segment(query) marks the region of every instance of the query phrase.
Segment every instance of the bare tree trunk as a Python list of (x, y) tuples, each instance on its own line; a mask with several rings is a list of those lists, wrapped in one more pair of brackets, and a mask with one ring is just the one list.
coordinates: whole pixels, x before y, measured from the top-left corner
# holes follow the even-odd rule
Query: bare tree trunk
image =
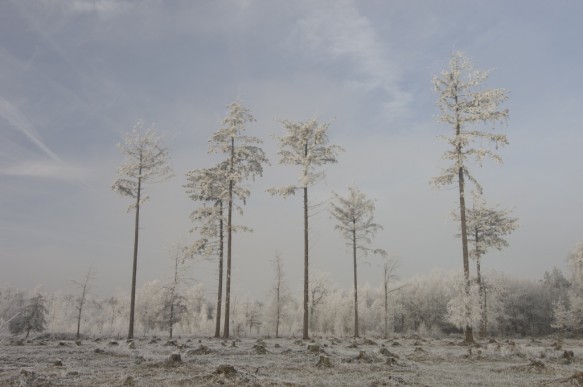
[(172, 339), (173, 335), (174, 314), (174, 308), (176, 300), (176, 291), (178, 283), (179, 260), (179, 256), (177, 254), (175, 257), (175, 266), (174, 279), (173, 284), (171, 289), (170, 300), (171, 304), (170, 304), (169, 327), (169, 338)]
[[(464, 279), (465, 281), (464, 288), (466, 299), (469, 300), (471, 295), (470, 290), (469, 257), (468, 248), (466, 210), (464, 192), (464, 180), (463, 169), (460, 167), (458, 172), (459, 184), (460, 217), (461, 221), (461, 231), (463, 255)], [(471, 324), (469, 322), (465, 328), (465, 342), (470, 343), (474, 342), (473, 337), (473, 332)], [(469, 302), (466, 302), (466, 311), (465, 311), (467, 320), (470, 321), (471, 317), (471, 311)]]
[(83, 282), (79, 283), (75, 282), (81, 289), (81, 295), (79, 299), (79, 304), (77, 307), (78, 311), (77, 320), (77, 326), (76, 339), (78, 340), (80, 337), (80, 327), (83, 308), (86, 300), (87, 294), (90, 285), (90, 281), (94, 278), (93, 277), (91, 266), (87, 272), (87, 273)]
[(479, 333), (480, 337), (486, 337), (486, 325), (485, 321), (486, 317), (486, 307), (484, 297), (485, 296), (484, 289), (484, 284), (481, 277), (480, 256), (476, 257), (477, 279), (479, 294), (480, 318), (480, 328)]
[(483, 329), (485, 334), (487, 334), (487, 327), (488, 323), (487, 312), (487, 289), (485, 285), (484, 281), (482, 281), (483, 287), (483, 297), (484, 313), (482, 317), (483, 317)]
[(357, 259), (356, 250), (356, 231), (355, 226), (352, 231), (353, 237), (353, 254), (354, 276), (354, 337), (357, 338), (359, 337), (358, 313), (358, 299), (357, 276), (357, 264), (356, 257)]
[(134, 247), (133, 258), (132, 281), (131, 288), (130, 311), (129, 326), (128, 335), (127, 339), (133, 339), (134, 333), (134, 323), (135, 301), (136, 283), (137, 269), (138, 247), (139, 225), (139, 213), (140, 207), (141, 187), (142, 157), (140, 154), (140, 165), (138, 175), (138, 184), (136, 196), (136, 205), (135, 228)]
[[(229, 200), (228, 207), (227, 230), (227, 272), (226, 283), (225, 306), (225, 316), (223, 338), (228, 339), (229, 337), (230, 309), (231, 270), (232, 248), (232, 220), (233, 198), (233, 181), (231, 176), (229, 183)], [(233, 172), (234, 158), (234, 137), (231, 140), (231, 158), (230, 171)]]
[(85, 280), (83, 284), (79, 284), (82, 288), (82, 293), (79, 302), (78, 311), (77, 322), (77, 326), (76, 339), (78, 340), (80, 337), (80, 328), (82, 312), (86, 297), (87, 291), (87, 289), (89, 285), (89, 281), (91, 280), (91, 267), (88, 272)]
[[(304, 300), (303, 307), (304, 311), (303, 322), (303, 339), (308, 341), (309, 337), (308, 324), (309, 324), (308, 317), (309, 288), (309, 272), (308, 265), (309, 257), (308, 234), (308, 189), (306, 185), (303, 189), (304, 191)], [(307, 150), (307, 144), (306, 147)]]
[(214, 338), (220, 338), (221, 312), (222, 303), (223, 273), (223, 257), (224, 253), (223, 238), (224, 240), (223, 231), (223, 203), (221, 200), (219, 203), (220, 208), (219, 235), (219, 269), (218, 274), (219, 278), (218, 285), (218, 292), (217, 301), (216, 318), (215, 331)]
[(276, 320), (275, 337), (279, 339), (279, 329), (281, 313), (280, 294), (281, 280), (281, 276), (279, 272), (278, 275), (278, 280), (276, 292), (277, 302)]
[(225, 311), (224, 327), (223, 336), (225, 339), (229, 338), (230, 307), (230, 299), (231, 277), (231, 268), (232, 246), (232, 230), (231, 226), (232, 218), (232, 181), (230, 182), (229, 203), (227, 223), (227, 271), (226, 278)]
[(313, 331), (315, 330), (315, 325), (314, 320), (315, 322), (315, 316), (314, 318), (315, 312), (314, 297), (313, 288), (312, 291), (310, 305), (310, 311), (309, 309), (310, 314), (309, 316), (310, 330)]
[(275, 263), (276, 277), (276, 289), (275, 287), (276, 295), (276, 316), (275, 337), (279, 339), (279, 329), (281, 317), (281, 295), (282, 279), (283, 275), (281, 257), (277, 252), (274, 263)]
[(388, 337), (388, 276), (388, 269), (386, 265), (385, 264), (384, 271), (384, 324), (384, 338), (387, 339)]
[(171, 293), (171, 303), (170, 307), (169, 326), (169, 338), (172, 339), (173, 335), (173, 329), (174, 309), (174, 289)]
[(80, 303), (79, 308), (77, 319), (77, 326), (76, 339), (79, 340), (80, 338), (80, 326), (82, 311), (84, 301), (83, 299)]

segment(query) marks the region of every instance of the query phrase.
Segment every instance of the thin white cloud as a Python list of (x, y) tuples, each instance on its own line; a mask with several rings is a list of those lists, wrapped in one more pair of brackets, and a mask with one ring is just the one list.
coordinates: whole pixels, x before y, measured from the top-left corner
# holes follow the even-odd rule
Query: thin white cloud
[(82, 177), (82, 170), (51, 161), (24, 161), (26, 162), (17, 163), (6, 166), (0, 166), (0, 175), (10, 176), (31, 177), (43, 178), (61, 180), (74, 180)]
[(61, 164), (63, 163), (61, 159), (41, 141), (40, 137), (35, 129), (28, 119), (22, 114), (18, 108), (13, 105), (7, 100), (0, 96), (0, 115), (5, 119), (15, 128), (23, 134), (44, 153), (54, 161)]
[(404, 91), (399, 84), (400, 73), (391, 57), (389, 48), (381, 44), (371, 21), (365, 16), (361, 14), (352, 0), (335, 0), (315, 3), (309, 2), (308, 15), (298, 22), (302, 40), (313, 53), (320, 55), (326, 60), (336, 61), (340, 59), (346, 59), (351, 62), (361, 78), (349, 80), (351, 84), (367, 90), (380, 89), (386, 93), (390, 99), (383, 104), (389, 107), (397, 114), (405, 114), (411, 98), (408, 92)]

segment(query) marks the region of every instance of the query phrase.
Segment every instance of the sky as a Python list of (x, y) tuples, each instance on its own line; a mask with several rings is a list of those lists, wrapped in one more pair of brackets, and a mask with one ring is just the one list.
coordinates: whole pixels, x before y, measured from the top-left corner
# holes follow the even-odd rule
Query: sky
[[(583, 164), (582, 160), (583, 50), (581, 45), (583, 4), (580, 0), (537, 1), (305, 0), (176, 1), (136, 0), (7, 0), (0, 2), (0, 285), (29, 289), (41, 283), (45, 289), (70, 291), (91, 267), (96, 274), (92, 292), (103, 295), (129, 293), (133, 239), (133, 215), (126, 211), (131, 202), (110, 190), (122, 157), (115, 146), (139, 119), (153, 125), (166, 136), (175, 178), (146, 188), (151, 200), (142, 208), (137, 285), (156, 279), (168, 281), (172, 271), (172, 246), (194, 240), (189, 214), (198, 204), (188, 198), (184, 189), (186, 171), (212, 166), (218, 159), (207, 153), (209, 138), (220, 126), (228, 104), (237, 99), (252, 112), (257, 121), (247, 127), (247, 133), (263, 139), (263, 147), (271, 162), (261, 177), (249, 183), (251, 197), (237, 223), (254, 228), (254, 233), (238, 234), (233, 239), (233, 293), (263, 297), (273, 283), (272, 259), (280, 252), (288, 286), (299, 293), (303, 276), (303, 217), (301, 196), (280, 199), (265, 192), (269, 187), (295, 183), (300, 171), (278, 164), (276, 137), (283, 134), (281, 120), (304, 121), (313, 117), (330, 124), (329, 141), (346, 149), (336, 164), (326, 166), (326, 180), (311, 188), (310, 267), (312, 274), (327, 273), (337, 285), (348, 289), (352, 284), (352, 257), (328, 213), (332, 191), (344, 195), (352, 184), (376, 201), (375, 220), (385, 228), (373, 240), (373, 247), (384, 248), (400, 258), (399, 276), (406, 278), (439, 270), (462, 270), (462, 255), (457, 226), (449, 214), (457, 205), (457, 186), (436, 189), (428, 182), (449, 164), (440, 157), (448, 146), (437, 137), (453, 130), (437, 120), (439, 112), (431, 80), (446, 67), (452, 51), (462, 50), (478, 69), (493, 70), (484, 87), (509, 89), (509, 121), (494, 130), (507, 134), (510, 144), (499, 151), (505, 163), (487, 162), (471, 169), (483, 186), (487, 202), (513, 209), (521, 227), (508, 238), (510, 246), (483, 258), (482, 268), (501, 271), (511, 277), (538, 279), (556, 266), (566, 272), (566, 257), (583, 235)], [(192, 281), (204, 283), (209, 294), (216, 294), (216, 263), (197, 257), (188, 268)], [(361, 257), (358, 283), (381, 284), (379, 258)]]

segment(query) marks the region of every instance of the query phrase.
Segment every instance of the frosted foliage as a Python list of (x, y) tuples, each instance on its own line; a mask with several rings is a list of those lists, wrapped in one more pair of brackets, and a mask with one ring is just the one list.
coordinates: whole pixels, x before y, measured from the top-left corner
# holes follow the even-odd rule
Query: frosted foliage
[(550, 327), (561, 330), (566, 330), (573, 329), (577, 324), (577, 320), (574, 314), (566, 307), (564, 302), (560, 301), (555, 301), (553, 304), (553, 321)]
[(223, 205), (228, 199), (228, 182), (224, 181), (222, 171), (227, 167), (227, 163), (223, 162), (216, 167), (187, 171), (187, 183), (184, 187), (188, 196), (193, 200), (202, 202), (202, 206), (194, 210), (190, 215), (190, 219), (195, 225), (191, 232), (198, 231), (200, 238), (187, 248), (186, 255), (189, 256), (199, 255), (208, 256), (214, 256), (219, 254), (220, 244), (220, 231), (221, 221), (225, 221), (224, 216)]
[[(449, 278), (449, 299), (447, 303), (447, 313), (445, 317), (446, 321), (454, 325), (459, 328), (463, 328), (467, 326), (480, 327), (481, 317), (479, 287), (477, 283), (473, 283), (470, 288), (469, 297), (464, 289), (466, 283), (461, 272)], [(504, 301), (508, 295), (504, 285), (504, 279), (492, 274), (489, 278), (488, 284), (485, 286), (487, 294), (487, 306), (486, 313), (488, 321), (488, 329), (495, 329), (498, 323), (504, 315)], [(471, 312), (468, 316), (467, 312), (468, 307)]]
[(223, 171), (228, 168), (228, 162), (223, 162), (214, 167), (188, 171), (186, 174), (187, 179), (187, 183), (184, 187), (188, 196), (193, 200), (198, 201), (219, 202), (217, 201), (225, 200), (228, 196), (228, 183), (223, 179), (224, 175)]
[[(254, 137), (244, 135), (245, 125), (255, 120), (249, 110), (245, 108), (237, 101), (228, 106), (229, 112), (223, 122), (223, 126), (214, 133), (210, 141), (209, 153), (223, 153), (227, 158), (214, 167), (192, 170), (186, 173), (187, 183), (184, 187), (187, 194), (192, 200), (202, 202), (202, 207), (195, 209), (191, 214), (190, 218), (196, 225), (192, 231), (198, 231), (201, 238), (189, 247), (187, 254), (192, 255), (196, 254), (210, 256), (219, 254), (220, 244), (221, 220), (224, 225), (228, 222), (226, 209), (229, 204), (242, 216), (244, 207), (237, 204), (236, 200), (244, 205), (250, 194), (250, 190), (241, 183), (249, 177), (253, 178), (263, 173), (263, 165), (268, 161), (262, 149), (257, 146), (262, 141)], [(238, 226), (230, 224), (230, 231), (252, 231), (244, 226)]]
[[(146, 130), (143, 122), (139, 121), (130, 132), (125, 134), (123, 143), (118, 144), (118, 148), (125, 158), (118, 170), (119, 178), (112, 184), (112, 189), (122, 195), (137, 199), (139, 195), (137, 191), (144, 188), (141, 184), (161, 182), (173, 176), (173, 172), (168, 163), (169, 158), (168, 149), (163, 143), (163, 137), (151, 126)], [(133, 203), (127, 211), (135, 209), (136, 205), (142, 205), (148, 198), (148, 196), (142, 195), (139, 203)]]
[(330, 212), (333, 218), (339, 222), (335, 225), (335, 229), (339, 231), (347, 241), (348, 246), (352, 246), (353, 242), (360, 241), (361, 243), (357, 244), (357, 248), (365, 252), (371, 250), (362, 244), (371, 244), (371, 239), (378, 231), (382, 229), (382, 226), (374, 222), (375, 201), (367, 198), (365, 194), (355, 187), (349, 187), (349, 193), (347, 197), (343, 197), (333, 192), (334, 200), (330, 206)]
[(568, 295), (568, 307), (564, 301), (560, 300), (553, 303), (553, 319), (551, 327), (564, 331), (580, 332), (583, 324), (583, 297), (576, 292), (570, 291)]
[(472, 147), (473, 141), (480, 140), (480, 144), (489, 143), (496, 151), (499, 147), (509, 144), (506, 136), (476, 129), (476, 125), (505, 121), (508, 116), (508, 109), (499, 110), (499, 105), (507, 100), (507, 91), (503, 89), (497, 89), (479, 90), (480, 85), (488, 78), (489, 72), (485, 71), (474, 70), (469, 60), (458, 51), (451, 56), (448, 68), (439, 75), (433, 78), (434, 89), (439, 93), (438, 105), (441, 111), (440, 120), (452, 126), (455, 133), (451, 136), (440, 136), (452, 146), (443, 156), (444, 159), (452, 161), (452, 165), (431, 181), (437, 186), (442, 186), (452, 184), (457, 180), (460, 168), (465, 176), (481, 190), (480, 186), (467, 168), (467, 162), (470, 158), (480, 165), (484, 159), (488, 158), (501, 162), (502, 158), (490, 148), (480, 147)]
[[(512, 210), (493, 208), (488, 208), (484, 197), (474, 190), (473, 195), (473, 207), (466, 210), (467, 218), (468, 236), (473, 243), (473, 248), (470, 252), (470, 256), (477, 259), (485, 255), (489, 248), (493, 248), (501, 250), (509, 245), (505, 237), (509, 235), (519, 227), (518, 219), (510, 216)], [(455, 219), (459, 221), (459, 214), (456, 212), (453, 213)]]
[(295, 194), (296, 189), (305, 188), (323, 179), (326, 174), (322, 171), (317, 171), (317, 167), (321, 166), (328, 163), (337, 163), (337, 156), (344, 149), (335, 145), (328, 145), (328, 133), (329, 123), (320, 124), (313, 118), (304, 122), (292, 122), (285, 120), (282, 123), (285, 129), (286, 134), (279, 138), (280, 145), (280, 149), (278, 153), (280, 157), (279, 164), (301, 166), (301, 172), (298, 178), (298, 185), (290, 185), (281, 187), (271, 188), (267, 191), (274, 195), (286, 197)]
[[(268, 161), (263, 151), (259, 146), (263, 141), (255, 137), (244, 135), (245, 128), (246, 124), (256, 121), (250, 112), (237, 101), (228, 106), (229, 113), (223, 121), (223, 126), (213, 134), (210, 142), (209, 153), (215, 153), (227, 155), (228, 159), (223, 162), (227, 165), (221, 164), (216, 172), (222, 177), (221, 180), (227, 182), (232, 181), (235, 188), (244, 180), (250, 177), (254, 179), (257, 175), (261, 176), (263, 172), (263, 164), (267, 164)], [(244, 201), (249, 195), (249, 193), (239, 192), (240, 198)]]
[[(215, 167), (192, 170), (186, 173), (187, 181), (184, 187), (188, 196), (195, 201), (205, 202), (214, 204), (227, 203), (229, 199), (229, 183), (227, 171), (229, 165), (229, 161), (224, 161)], [(239, 184), (234, 184), (232, 188), (233, 196), (244, 204), (250, 195), (250, 189)], [(234, 204), (234, 207), (242, 216), (243, 212), (243, 207)], [(237, 181), (241, 181), (241, 176), (234, 173), (230, 175), (236, 177)]]
[(572, 275), (572, 282), (575, 287), (579, 290), (583, 290), (583, 242), (579, 242), (575, 247), (570, 254), (568, 258), (568, 265)]
[(567, 291), (566, 297), (563, 297), (553, 302), (553, 320), (552, 327), (564, 331), (580, 331), (583, 324), (583, 242), (578, 242), (573, 249), (567, 258), (567, 265), (571, 273), (571, 281), (570, 286)]
[(568, 290), (566, 300), (559, 300), (553, 304), (553, 327), (558, 329), (565, 330), (576, 331), (581, 330), (583, 319), (583, 242), (578, 242), (567, 258), (568, 266), (571, 272), (571, 286)]

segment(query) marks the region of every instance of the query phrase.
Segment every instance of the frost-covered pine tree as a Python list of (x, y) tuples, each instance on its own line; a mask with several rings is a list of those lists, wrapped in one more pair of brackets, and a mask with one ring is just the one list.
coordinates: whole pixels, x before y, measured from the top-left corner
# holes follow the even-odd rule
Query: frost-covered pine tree
[(162, 312), (161, 325), (168, 330), (169, 338), (172, 339), (173, 335), (173, 328), (176, 323), (180, 322), (187, 309), (185, 301), (185, 297), (180, 294), (180, 288), (184, 279), (186, 257), (184, 253), (185, 250), (180, 243), (176, 243), (171, 249), (173, 265), (173, 274), (171, 282), (164, 287), (165, 292), (164, 305)]
[(304, 309), (303, 324), (303, 340), (309, 339), (309, 325), (308, 321), (309, 309), (309, 248), (308, 225), (308, 188), (324, 178), (325, 173), (316, 169), (328, 163), (336, 163), (338, 154), (342, 151), (341, 147), (334, 145), (328, 145), (328, 123), (319, 124), (316, 119), (311, 119), (305, 122), (291, 122), (286, 120), (282, 121), (285, 131), (285, 135), (279, 138), (280, 146), (279, 154), (280, 158), (279, 164), (298, 166), (302, 167), (298, 184), (267, 189), (269, 193), (286, 198), (295, 194), (297, 190), (303, 190), (304, 224), (304, 296), (303, 305)]
[[(354, 337), (359, 337), (358, 302), (357, 259), (357, 249), (366, 254), (374, 250), (368, 247), (376, 233), (383, 228), (381, 225), (374, 222), (374, 217), (375, 205), (373, 199), (367, 199), (365, 194), (355, 187), (349, 187), (349, 193), (347, 197), (343, 197), (333, 192), (334, 199), (331, 203), (330, 208), (330, 213), (337, 221), (335, 229), (339, 231), (346, 240), (348, 246), (352, 249), (353, 261), (354, 287)], [(386, 252), (382, 251), (382, 254), (386, 256)], [(375, 250), (380, 253), (380, 250)]]
[(153, 125), (146, 129), (143, 121), (139, 121), (130, 132), (126, 133), (123, 143), (118, 144), (118, 148), (125, 158), (118, 170), (119, 178), (112, 184), (112, 189), (122, 195), (132, 198), (134, 202), (129, 206), (128, 211), (135, 210), (135, 216), (133, 260), (131, 294), (128, 339), (134, 338), (134, 318), (136, 282), (138, 251), (139, 223), (140, 208), (150, 197), (142, 195), (145, 187), (150, 184), (164, 181), (173, 176), (172, 170), (168, 163), (169, 159), (168, 149), (163, 142), (163, 137), (155, 131)]
[(83, 309), (85, 304), (91, 283), (95, 278), (95, 274), (90, 267), (87, 272), (82, 282), (74, 281), (75, 285), (80, 289), (81, 293), (77, 300), (77, 304), (76, 308), (78, 313), (77, 314), (77, 324), (76, 339), (79, 340), (80, 338), (80, 328)]
[[(468, 245), (465, 194), (466, 189), (465, 185), (466, 180), (475, 184), (480, 191), (480, 186), (469, 170), (469, 164), (472, 159), (481, 166), (482, 161), (487, 158), (501, 162), (501, 157), (488, 147), (483, 147), (482, 144), (491, 144), (496, 149), (509, 143), (505, 135), (492, 133), (484, 128), (484, 125), (504, 121), (508, 116), (508, 109), (499, 109), (499, 105), (507, 99), (507, 91), (503, 89), (492, 89), (480, 90), (481, 84), (488, 78), (489, 72), (485, 71), (474, 70), (469, 60), (461, 52), (454, 52), (451, 57), (448, 68), (443, 71), (440, 75), (433, 78), (433, 85), (439, 96), (437, 104), (441, 110), (440, 121), (450, 125), (453, 130), (452, 136), (442, 136), (450, 146), (450, 150), (446, 151), (443, 158), (450, 161), (451, 165), (431, 181), (438, 187), (449, 185), (457, 182), (459, 193), (459, 204), (464, 274), (465, 282), (465, 295), (470, 298), (469, 252)], [(473, 342), (472, 326), (465, 326), (465, 342)], [(469, 319), (471, 312), (469, 307), (466, 311)], [(478, 139), (479, 145), (475, 144)]]
[(576, 288), (576, 291), (583, 296), (583, 242), (578, 242), (571, 252), (568, 257), (568, 266), (571, 272), (572, 278), (572, 287)]
[(9, 325), (9, 329), (12, 334), (18, 334), (26, 332), (25, 341), (31, 332), (43, 332), (46, 328), (47, 323), (46, 320), (46, 315), (48, 312), (46, 305), (46, 301), (44, 296), (40, 294), (35, 294), (28, 302), (26, 306), (20, 313), (10, 320)]
[(224, 178), (223, 170), (229, 165), (226, 161), (212, 168), (194, 170), (187, 172), (186, 192), (192, 200), (204, 203), (192, 212), (190, 218), (196, 226), (192, 231), (198, 230), (200, 237), (189, 249), (187, 256), (198, 255), (218, 258), (218, 278), (217, 301), (215, 321), (215, 338), (220, 338), (223, 282), (224, 240), (224, 205), (228, 198), (229, 187), (228, 183)]
[(569, 255), (567, 259), (568, 267), (571, 273), (571, 285), (567, 293), (567, 300), (559, 300), (554, 303), (553, 308), (553, 322), (552, 327), (564, 330), (578, 331), (583, 329), (583, 242), (578, 242)]
[(274, 273), (274, 284), (271, 290), (271, 299), (268, 308), (268, 312), (275, 325), (275, 338), (279, 338), (280, 327), (286, 314), (285, 310), (285, 306), (288, 300), (287, 287), (284, 278), (283, 264), (280, 253), (276, 253), (275, 257), (272, 262)]
[(480, 325), (480, 336), (485, 337), (487, 328), (486, 293), (485, 284), (481, 274), (481, 259), (491, 247), (500, 250), (508, 246), (508, 241), (504, 238), (518, 228), (518, 219), (510, 216), (512, 211), (507, 209), (489, 208), (483, 196), (478, 191), (473, 191), (473, 203), (472, 208), (467, 209), (467, 221), (468, 237), (472, 244), (472, 248), (468, 254), (476, 261), (478, 292), (479, 290), (479, 306), (481, 318)]
[(383, 260), (383, 285), (384, 307), (384, 338), (387, 339), (388, 337), (389, 315), (389, 293), (396, 291), (402, 288), (404, 285), (394, 289), (389, 290), (389, 286), (392, 281), (398, 279), (396, 272), (399, 265), (398, 257), (388, 255), (387, 253), (381, 253)]
[(232, 221), (235, 197), (244, 198), (249, 197), (249, 191), (243, 184), (245, 180), (263, 175), (263, 164), (268, 164), (268, 160), (260, 146), (262, 140), (244, 134), (245, 126), (255, 120), (251, 112), (237, 101), (228, 105), (228, 115), (223, 121), (223, 126), (212, 135), (210, 142), (209, 153), (224, 155), (226, 166), (217, 170), (222, 180), (228, 184), (226, 200), (227, 214), (226, 222), (227, 240), (227, 264), (225, 298), (225, 311), (223, 337), (229, 339), (231, 273), (232, 249), (232, 235), (234, 228)]

